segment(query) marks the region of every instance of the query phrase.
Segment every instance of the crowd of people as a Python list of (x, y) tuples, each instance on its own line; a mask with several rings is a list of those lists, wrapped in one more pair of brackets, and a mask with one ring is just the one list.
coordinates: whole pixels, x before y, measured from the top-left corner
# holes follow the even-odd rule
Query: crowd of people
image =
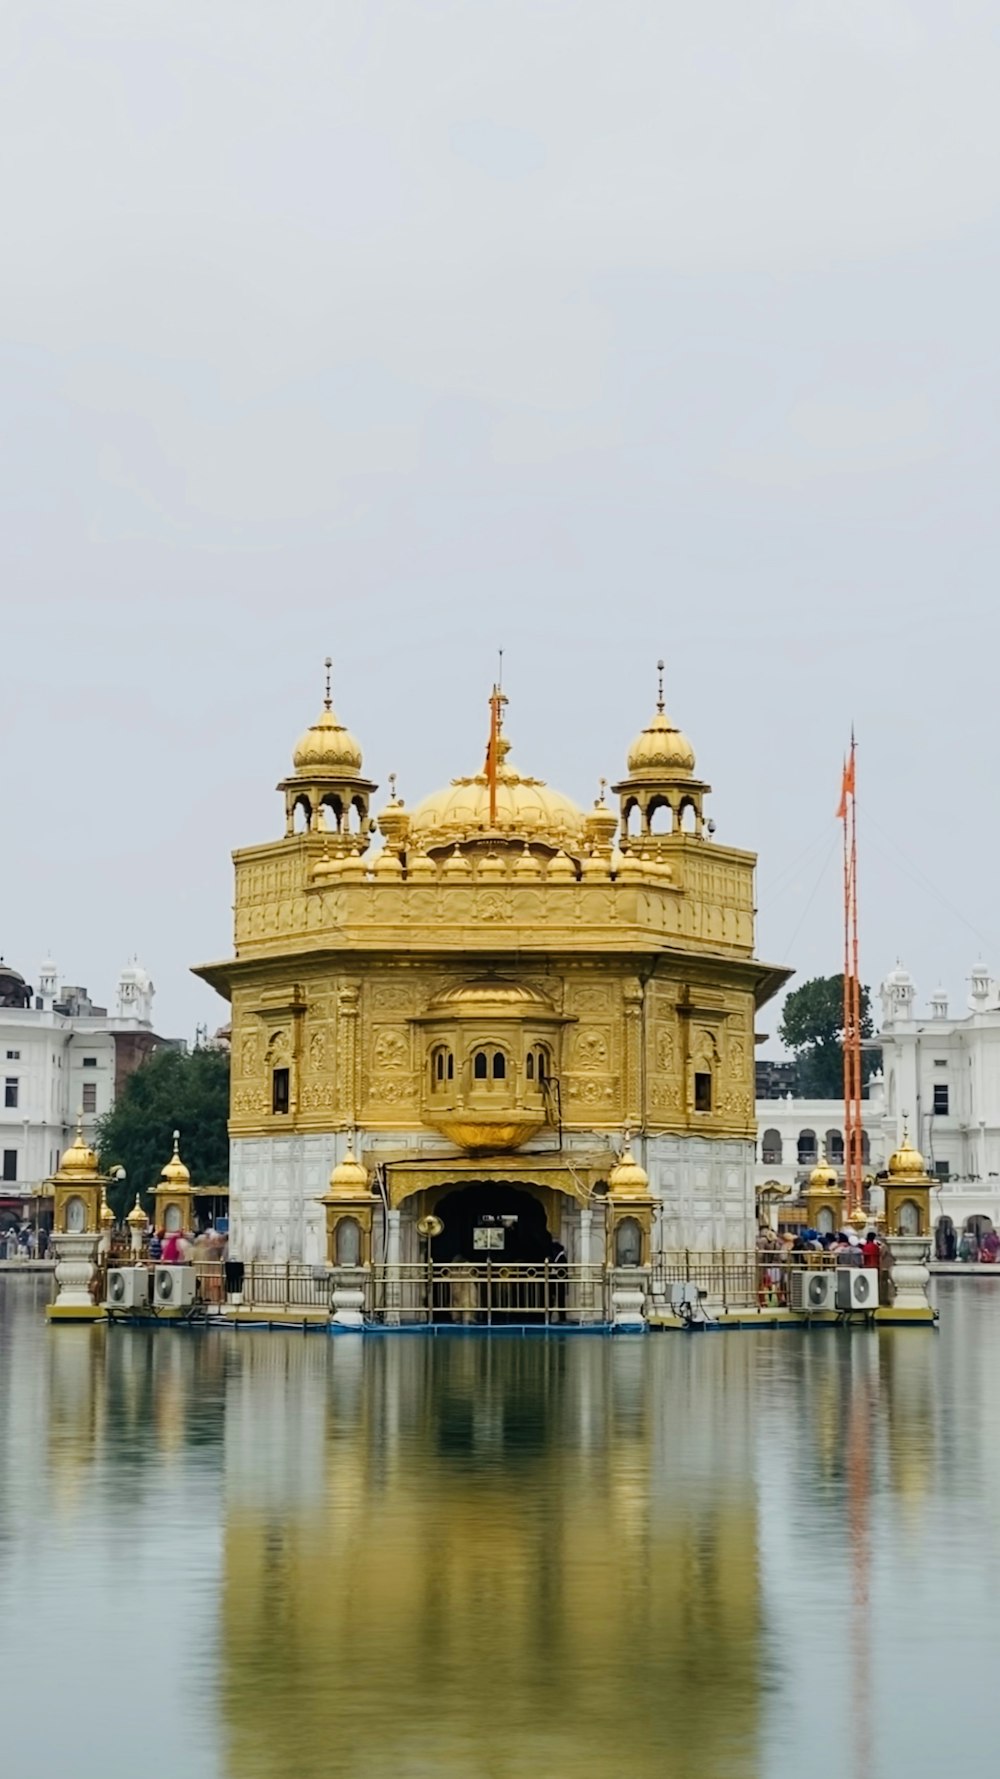
[(0, 1260), (21, 1261), (45, 1258), (48, 1250), (48, 1231), (43, 1227), (36, 1230), (34, 1225), (24, 1224), (20, 1225), (12, 1224), (0, 1233)]

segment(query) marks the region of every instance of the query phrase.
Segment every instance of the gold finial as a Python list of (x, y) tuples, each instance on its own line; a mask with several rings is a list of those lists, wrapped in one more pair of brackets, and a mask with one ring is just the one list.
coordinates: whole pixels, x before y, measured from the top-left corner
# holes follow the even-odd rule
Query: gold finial
[(603, 808), (605, 804), (605, 793), (607, 785), (607, 780), (604, 776), (599, 779), (599, 795), (596, 802), (596, 806)]
[(662, 658), (657, 661), (658, 683), (657, 708), (658, 712), (662, 713), (665, 707), (664, 702), (664, 679), (663, 679), (665, 663)]
[(390, 800), (392, 804), (397, 804), (397, 774), (391, 771), (388, 776), (388, 780), (390, 791)]
[(179, 1129), (174, 1129), (173, 1134), (173, 1159), (178, 1159), (179, 1155), (179, 1140), (180, 1134)]
[(329, 712), (332, 708), (331, 677), (332, 661), (332, 657), (326, 656), (324, 663), (326, 675), (325, 682), (324, 708)]

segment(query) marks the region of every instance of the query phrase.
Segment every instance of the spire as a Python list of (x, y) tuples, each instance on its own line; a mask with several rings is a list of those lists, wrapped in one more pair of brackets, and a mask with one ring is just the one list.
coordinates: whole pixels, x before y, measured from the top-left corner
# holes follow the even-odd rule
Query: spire
[(662, 658), (657, 661), (658, 682), (657, 705), (657, 711), (662, 714), (665, 708), (664, 697), (664, 675), (665, 663)]
[(329, 712), (332, 708), (331, 676), (332, 664), (332, 658), (328, 656), (324, 660), (325, 677), (324, 709)]

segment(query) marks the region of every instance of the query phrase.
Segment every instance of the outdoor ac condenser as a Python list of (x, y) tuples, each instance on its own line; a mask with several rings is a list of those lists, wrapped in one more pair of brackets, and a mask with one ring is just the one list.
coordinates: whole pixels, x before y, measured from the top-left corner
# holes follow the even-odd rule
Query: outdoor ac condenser
[(108, 1272), (106, 1304), (110, 1309), (135, 1310), (148, 1307), (150, 1292), (150, 1275), (146, 1267), (112, 1267)]
[(841, 1311), (871, 1311), (878, 1307), (879, 1300), (879, 1275), (877, 1269), (863, 1269), (855, 1267), (838, 1268), (836, 1275), (836, 1308)]
[(836, 1275), (830, 1269), (797, 1269), (790, 1272), (790, 1306), (793, 1310), (807, 1314), (815, 1314), (825, 1311), (832, 1311), (835, 1307), (835, 1291)]
[(196, 1275), (190, 1266), (157, 1265), (154, 1275), (154, 1302), (157, 1308), (188, 1308), (194, 1301), (196, 1293)]

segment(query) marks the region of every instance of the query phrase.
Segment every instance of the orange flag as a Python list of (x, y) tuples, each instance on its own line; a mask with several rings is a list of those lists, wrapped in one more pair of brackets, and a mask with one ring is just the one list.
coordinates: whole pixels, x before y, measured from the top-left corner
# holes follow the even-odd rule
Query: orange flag
[(846, 819), (848, 797), (854, 794), (855, 786), (855, 765), (853, 751), (844, 763), (842, 777), (841, 797), (836, 813), (836, 818), (842, 820)]

